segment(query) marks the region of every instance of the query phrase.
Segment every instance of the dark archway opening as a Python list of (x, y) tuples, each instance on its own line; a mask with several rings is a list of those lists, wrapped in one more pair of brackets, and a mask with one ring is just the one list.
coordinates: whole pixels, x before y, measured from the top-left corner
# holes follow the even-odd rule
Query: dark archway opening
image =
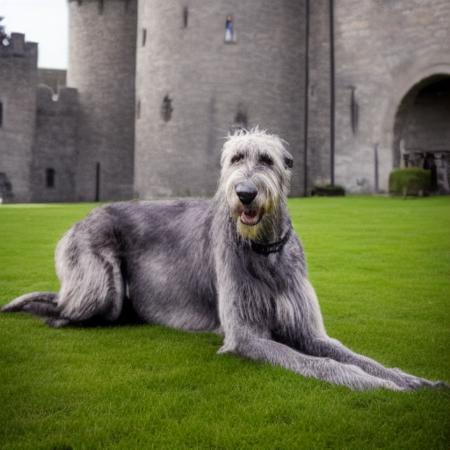
[(443, 192), (450, 192), (449, 184), (450, 172), (450, 75), (437, 74), (423, 80), (412, 87), (403, 99), (397, 111), (394, 128), (394, 167), (418, 167), (433, 170), (434, 181), (436, 190)]

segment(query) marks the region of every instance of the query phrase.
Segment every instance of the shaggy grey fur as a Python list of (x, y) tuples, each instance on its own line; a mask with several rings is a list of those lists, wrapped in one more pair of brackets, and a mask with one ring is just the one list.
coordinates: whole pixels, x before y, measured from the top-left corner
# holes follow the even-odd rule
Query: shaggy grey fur
[(187, 330), (217, 331), (225, 336), (220, 353), (228, 352), (284, 367), (304, 376), (317, 378), (355, 389), (387, 388), (393, 390), (410, 390), (425, 386), (433, 387), (442, 385), (393, 369), (387, 368), (367, 357), (358, 355), (327, 335), (315, 293), (308, 279), (303, 249), (292, 228), (286, 205), (292, 162), (292, 158), (279, 138), (258, 130), (233, 134), (225, 143), (221, 160), (222, 169), (218, 192), (212, 200), (187, 200), (110, 204), (96, 209), (69, 230), (59, 243), (56, 252), (56, 266), (61, 285), (60, 293), (32, 293), (18, 298), (5, 307), (2, 311), (28, 311), (46, 317), (49, 324), (55, 326), (85, 323), (97, 318), (113, 322), (118, 320), (129, 303), (142, 321)]

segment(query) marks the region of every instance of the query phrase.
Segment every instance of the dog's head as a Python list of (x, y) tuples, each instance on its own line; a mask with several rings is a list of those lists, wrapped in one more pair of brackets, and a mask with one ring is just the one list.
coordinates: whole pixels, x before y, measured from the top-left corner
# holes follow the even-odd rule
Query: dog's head
[(225, 196), (231, 215), (236, 222), (238, 232), (246, 239), (257, 239), (265, 225), (267, 225), (278, 212), (278, 208), (285, 202), (288, 193), (293, 159), (290, 153), (285, 149), (285, 142), (275, 135), (269, 134), (258, 129), (247, 131), (241, 131), (229, 136), (224, 145), (221, 160), (221, 175), (219, 189)]

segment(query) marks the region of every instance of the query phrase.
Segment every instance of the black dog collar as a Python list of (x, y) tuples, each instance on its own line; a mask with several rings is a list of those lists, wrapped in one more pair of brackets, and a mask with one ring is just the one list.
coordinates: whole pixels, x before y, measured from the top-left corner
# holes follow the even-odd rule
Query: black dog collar
[(276, 242), (265, 244), (251, 241), (251, 249), (257, 253), (264, 255), (267, 255), (281, 251), (284, 246), (288, 240), (290, 236), (291, 232), (290, 226), (284, 237), (280, 240)]

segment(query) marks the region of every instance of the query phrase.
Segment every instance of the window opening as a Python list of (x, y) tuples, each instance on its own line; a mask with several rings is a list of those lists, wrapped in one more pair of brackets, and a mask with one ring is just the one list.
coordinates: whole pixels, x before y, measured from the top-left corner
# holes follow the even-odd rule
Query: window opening
[(354, 86), (350, 86), (350, 106), (351, 126), (353, 134), (356, 134), (358, 130), (359, 118), (359, 106), (356, 97), (356, 89)]
[(186, 5), (183, 9), (183, 28), (187, 28), (188, 26), (189, 10), (187, 6)]
[(164, 98), (162, 103), (161, 112), (162, 117), (167, 123), (171, 119), (173, 111), (172, 100), (167, 93)]
[(248, 115), (246, 107), (241, 103), (239, 103), (238, 106), (236, 114), (234, 118), (233, 129), (236, 130), (243, 130), (248, 129)]
[(47, 168), (46, 171), (46, 187), (49, 188), (53, 188), (55, 185), (55, 170), (52, 168)]
[(233, 16), (229, 14), (226, 18), (225, 25), (225, 39), (224, 39), (226, 43), (235, 43), (236, 41), (236, 35), (234, 27), (234, 23)]
[(148, 29), (144, 28), (142, 30), (142, 46), (145, 46), (146, 45), (147, 35), (147, 30)]

